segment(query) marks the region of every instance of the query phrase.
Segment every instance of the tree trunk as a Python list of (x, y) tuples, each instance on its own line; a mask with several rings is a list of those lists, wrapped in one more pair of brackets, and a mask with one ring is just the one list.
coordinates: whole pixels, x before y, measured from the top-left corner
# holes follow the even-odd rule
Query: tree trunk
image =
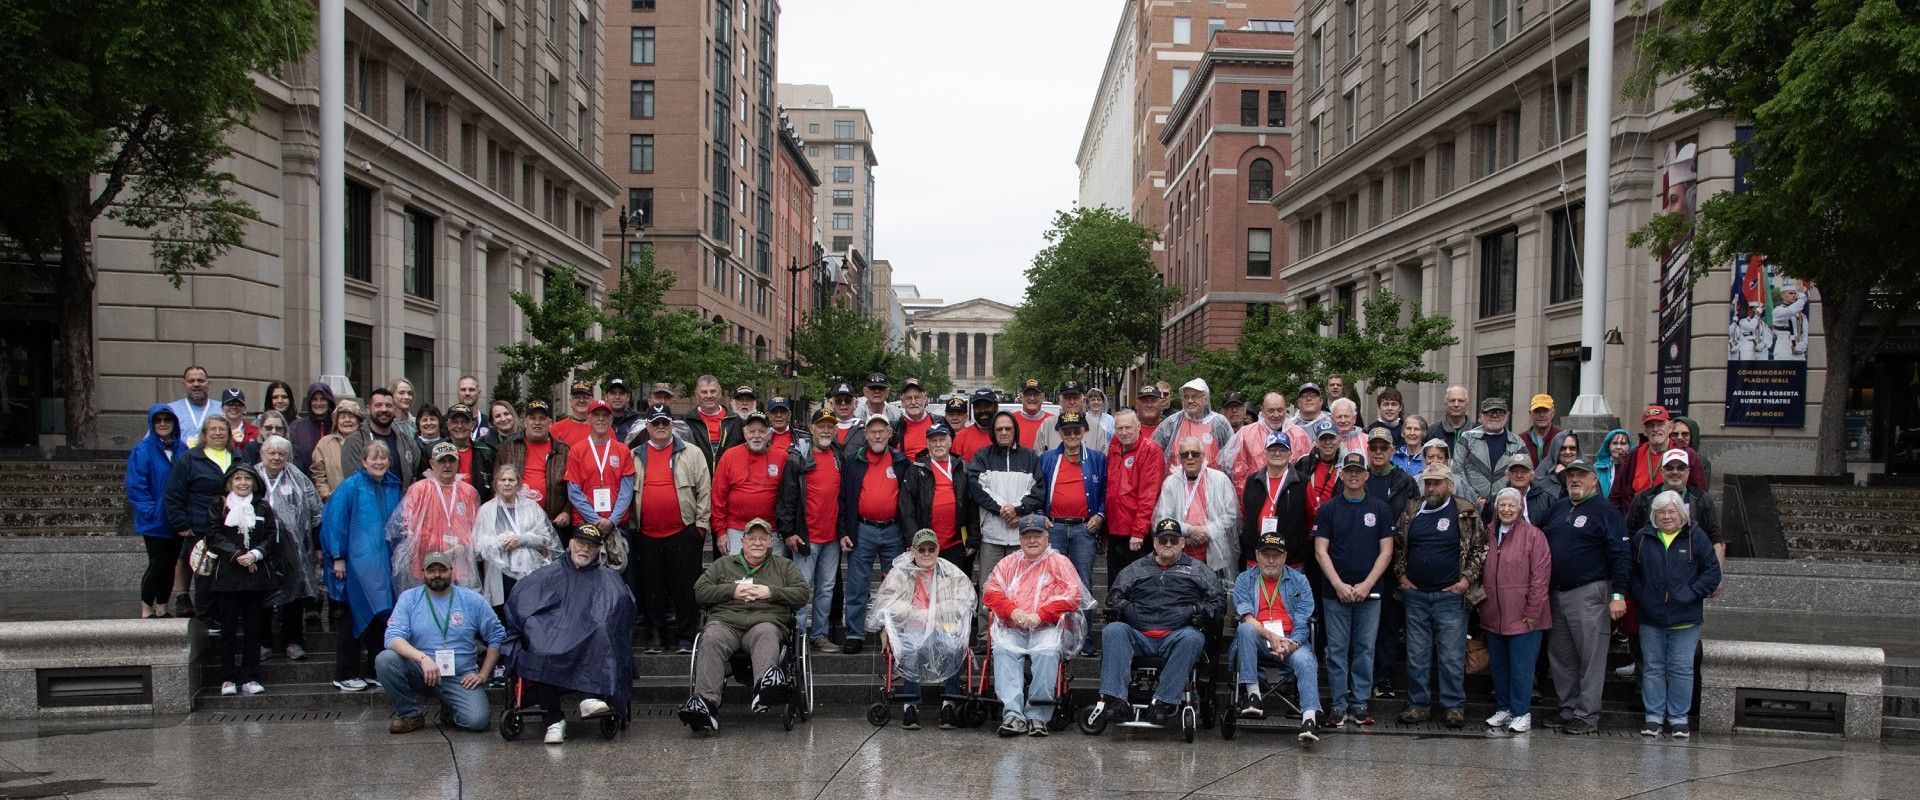
[(65, 405), (64, 420), (68, 447), (94, 449), (98, 442), (95, 375), (94, 297), (97, 279), (91, 240), (91, 218), (88, 214), (89, 181), (83, 177), (56, 194), (56, 201), (61, 207), (61, 262), (57, 288), (60, 313), (58, 332)]
[(1852, 379), (1857, 370), (1856, 355), (1861, 323), (1869, 306), (1870, 294), (1867, 287), (1849, 287), (1836, 290), (1823, 283), (1819, 288), (1822, 295), (1821, 307), (1827, 366), (1822, 396), (1816, 456), (1816, 472), (1821, 475), (1840, 475), (1846, 473), (1846, 426), (1845, 407)]

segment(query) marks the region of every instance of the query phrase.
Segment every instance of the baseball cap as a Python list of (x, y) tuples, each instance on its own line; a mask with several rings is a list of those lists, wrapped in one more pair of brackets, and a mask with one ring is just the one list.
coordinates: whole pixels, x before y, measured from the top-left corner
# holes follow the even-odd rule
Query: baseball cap
[(1081, 395), (1086, 392), (1082, 384), (1075, 380), (1067, 380), (1061, 384), (1058, 394), (1062, 396)]
[(1431, 448), (1437, 448), (1450, 453), (1451, 449), (1451, 445), (1444, 439), (1437, 437), (1433, 437), (1424, 442), (1421, 449), (1424, 450)]
[(1265, 445), (1266, 449), (1272, 449), (1276, 447), (1286, 450), (1291, 451), (1291, 437), (1284, 431), (1271, 431), (1268, 436)]
[(1027, 531), (1045, 531), (1050, 525), (1050, 520), (1042, 514), (1035, 513), (1019, 518), (1019, 530), (1023, 533)]
[(586, 541), (597, 546), (604, 544), (605, 535), (597, 525), (589, 523), (577, 526), (572, 538)]
[(1088, 425), (1083, 414), (1075, 411), (1067, 411), (1060, 414), (1055, 425), (1056, 429), (1063, 430), (1070, 428), (1087, 429)]
[(1578, 471), (1590, 473), (1595, 472), (1588, 460), (1583, 457), (1576, 459), (1565, 466), (1564, 471), (1569, 472)]
[(772, 536), (772, 526), (766, 519), (756, 517), (747, 522), (743, 529), (743, 539), (746, 535), (750, 535), (757, 530)]
[(885, 373), (875, 372), (867, 375), (865, 384), (867, 388), (889, 388), (889, 383)]
[(1338, 438), (1340, 435), (1337, 429), (1330, 425), (1319, 428), (1316, 439), (1331, 437)]
[(904, 392), (911, 389), (915, 389), (924, 390), (923, 382), (919, 379), (914, 377), (909, 377), (903, 383), (900, 391)]
[(1504, 398), (1498, 397), (1486, 397), (1480, 404), (1480, 412), (1494, 412), (1492, 411), (1506, 412), (1510, 411), (1508, 402)]
[(669, 420), (673, 418), (671, 412), (666, 405), (656, 404), (649, 407), (647, 414), (648, 423), (664, 419)]
[(1664, 452), (1661, 458), (1661, 464), (1663, 467), (1667, 464), (1677, 462), (1691, 466), (1687, 451), (1677, 448), (1673, 448)]
[(422, 569), (434, 566), (439, 566), (451, 569), (452, 565), (452, 560), (448, 553), (441, 551), (434, 551), (428, 553), (422, 561)]
[(464, 403), (455, 403), (447, 408), (445, 416), (450, 420), (455, 417), (462, 417), (473, 418), (472, 408)]
[(753, 398), (758, 397), (752, 387), (747, 385), (741, 385), (734, 390), (732, 397), (737, 398)]
[(651, 385), (649, 393), (651, 395), (666, 394), (669, 398), (673, 398), (677, 396), (670, 383), (662, 382), (657, 382)]
[(550, 417), (552, 416), (551, 404), (542, 399), (533, 399), (526, 403), (523, 415), (531, 415), (537, 412), (545, 414)]
[(1037, 378), (1028, 378), (1023, 381), (1021, 392), (1023, 394), (1029, 391), (1038, 392), (1042, 392), (1041, 386)]
[(961, 412), (965, 412), (969, 410), (969, 403), (967, 399), (959, 397), (955, 397), (948, 400), (945, 405), (945, 409), (947, 413)]
[(756, 410), (749, 413), (743, 418), (742, 425), (757, 423), (765, 425), (770, 425), (770, 420), (767, 414), (761, 411)]
[(837, 424), (838, 418), (834, 415), (832, 411), (823, 407), (816, 412), (811, 422), (832, 422)]
[(989, 388), (984, 387), (976, 389), (972, 394), (971, 399), (973, 403), (988, 402), (997, 404), (999, 401), (998, 394)]
[(891, 427), (892, 422), (883, 414), (873, 414), (867, 418), (863, 425), (865, 427), (871, 427), (877, 423), (886, 426)]
[(839, 397), (841, 396), (852, 397), (854, 393), (852, 388), (848, 383), (843, 382), (836, 384), (830, 396)]
[(1268, 533), (1261, 536), (1255, 548), (1257, 550), (1274, 550), (1285, 551), (1286, 547), (1283, 539), (1278, 533)]
[(1153, 538), (1178, 537), (1183, 537), (1184, 533), (1179, 522), (1171, 518), (1162, 518), (1155, 523), (1153, 531)]
[(604, 400), (595, 400), (589, 405), (587, 413), (590, 415), (597, 412), (603, 412), (611, 413), (611, 405)]
[(584, 381), (576, 381), (570, 385), (570, 395), (592, 395), (592, 385)]
[(1543, 408), (1551, 410), (1555, 408), (1554, 398), (1551, 395), (1543, 393), (1532, 395), (1529, 406), (1530, 410), (1535, 410)]
[(435, 444), (431, 450), (430, 461), (438, 461), (444, 459), (458, 459), (458, 448), (453, 444), (449, 442), (441, 442)]
[(1649, 405), (1644, 410), (1642, 416), (1642, 422), (1661, 421), (1666, 421), (1670, 419), (1667, 409), (1662, 406), (1656, 405)]
[(951, 436), (953, 432), (950, 426), (943, 420), (936, 419), (929, 425), (924, 434), (926, 437), (941, 436)]
[(1384, 427), (1374, 427), (1368, 431), (1367, 438), (1369, 443), (1376, 441), (1382, 441), (1391, 445), (1393, 442), (1393, 438), (1390, 432)]
[(1350, 469), (1348, 468), (1365, 470), (1367, 467), (1366, 459), (1364, 455), (1357, 451), (1348, 450), (1341, 457), (1341, 470)]
[(1448, 465), (1441, 463), (1428, 463), (1418, 477), (1421, 481), (1440, 480), (1452, 480), (1452, 471)]
[(784, 410), (791, 411), (791, 405), (789, 400), (783, 396), (776, 396), (771, 398), (768, 404), (767, 411)]
[(1505, 471), (1515, 467), (1519, 467), (1531, 470), (1534, 466), (1534, 463), (1530, 456), (1523, 452), (1510, 454), (1501, 461), (1501, 470)]
[(244, 392), (238, 388), (228, 388), (221, 393), (221, 405), (236, 402), (243, 404), (246, 402)]
[(1231, 391), (1226, 394), (1222, 407), (1236, 405), (1245, 406), (1247, 402), (1246, 396), (1242, 393), (1237, 391)]
[(1301, 384), (1295, 395), (1300, 395), (1310, 393), (1317, 395), (1321, 395), (1323, 390), (1315, 383), (1310, 381)]
[(911, 541), (910, 547), (917, 548), (924, 544), (932, 544), (938, 547), (938, 535), (932, 530), (923, 528), (915, 532)]
[(1135, 396), (1138, 398), (1152, 398), (1157, 399), (1163, 396), (1156, 385), (1148, 384), (1139, 389)]
[(617, 389), (632, 392), (624, 378), (615, 377), (608, 380), (604, 387), (606, 391)]

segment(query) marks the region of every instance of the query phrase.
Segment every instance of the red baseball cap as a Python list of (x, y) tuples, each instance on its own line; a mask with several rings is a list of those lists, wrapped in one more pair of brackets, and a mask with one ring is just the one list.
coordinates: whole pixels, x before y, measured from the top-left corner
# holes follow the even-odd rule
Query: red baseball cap
[(604, 400), (595, 400), (590, 405), (587, 411), (588, 414), (604, 411), (610, 414), (611, 408), (608, 402)]
[(1643, 411), (1642, 420), (1643, 424), (1647, 422), (1658, 421), (1668, 421), (1670, 417), (1667, 409), (1662, 406), (1656, 405), (1650, 405)]

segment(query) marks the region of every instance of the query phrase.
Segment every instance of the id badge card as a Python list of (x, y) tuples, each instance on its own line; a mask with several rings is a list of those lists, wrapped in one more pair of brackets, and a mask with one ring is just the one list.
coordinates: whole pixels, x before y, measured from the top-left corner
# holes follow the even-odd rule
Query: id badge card
[(1262, 623), (1266, 630), (1274, 634), (1285, 636), (1287, 635), (1284, 624), (1280, 621), (1276, 620), (1272, 620)]
[(1271, 517), (1264, 517), (1261, 521), (1261, 533), (1265, 534), (1269, 534), (1277, 532), (1277, 518)]
[(611, 512), (613, 507), (611, 488), (601, 487), (593, 489), (592, 504), (596, 513), (607, 514)]
[(453, 676), (456, 672), (455, 652), (451, 649), (442, 648), (434, 651), (433, 655), (437, 668), (443, 676)]
[(743, 577), (734, 581), (738, 585), (754, 585), (755, 581), (750, 577)]

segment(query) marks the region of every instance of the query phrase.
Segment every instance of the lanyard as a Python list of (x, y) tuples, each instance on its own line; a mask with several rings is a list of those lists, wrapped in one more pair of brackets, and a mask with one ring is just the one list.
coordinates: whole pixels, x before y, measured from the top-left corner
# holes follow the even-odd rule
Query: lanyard
[(450, 530), (453, 526), (454, 516), (454, 496), (456, 489), (452, 486), (447, 486), (443, 493), (436, 480), (435, 487), (436, 497), (442, 506), (446, 523)]
[(747, 577), (751, 577), (755, 575), (759, 569), (765, 566), (767, 562), (764, 559), (759, 566), (752, 566), (748, 565), (743, 555), (738, 557)]
[(454, 604), (452, 597), (450, 595), (447, 613), (443, 618), (434, 607), (432, 591), (423, 592), (426, 599), (431, 618), (442, 635), (442, 643), (444, 644), (449, 632), (450, 622)]
[(270, 477), (266, 478), (269, 499), (277, 494), (279, 487), (285, 482), (286, 472), (284, 468), (278, 478)]
[(952, 465), (945, 459), (930, 459), (930, 466), (943, 477), (945, 477), (950, 486), (952, 483)]
[(1270, 594), (1267, 590), (1267, 582), (1263, 577), (1260, 584), (1260, 597), (1261, 603), (1259, 609), (1270, 609), (1274, 607), (1280, 595), (1280, 579), (1275, 579), (1272, 583), (1274, 588)]
[(1186, 507), (1191, 508), (1195, 502), (1204, 486), (1204, 471), (1200, 477), (1189, 479), (1189, 487), (1186, 498)]
[(593, 459), (601, 482), (605, 483), (605, 476), (604, 472), (608, 461), (612, 453), (612, 441), (610, 437), (604, 452), (595, 447), (592, 437), (588, 437), (586, 442), (589, 448), (590, 455)]
[(1277, 483), (1284, 483), (1286, 476), (1284, 472), (1279, 479), (1269, 477), (1267, 480), (1267, 493), (1268, 495), (1266, 507), (1264, 514), (1265, 517), (1276, 517), (1275, 511), (1277, 504)]
[(190, 433), (195, 438), (199, 437), (204, 421), (211, 412), (212, 406), (210, 401), (201, 407), (201, 413), (197, 416), (193, 416), (193, 407), (190, 402), (182, 403), (188, 415), (191, 428)]

